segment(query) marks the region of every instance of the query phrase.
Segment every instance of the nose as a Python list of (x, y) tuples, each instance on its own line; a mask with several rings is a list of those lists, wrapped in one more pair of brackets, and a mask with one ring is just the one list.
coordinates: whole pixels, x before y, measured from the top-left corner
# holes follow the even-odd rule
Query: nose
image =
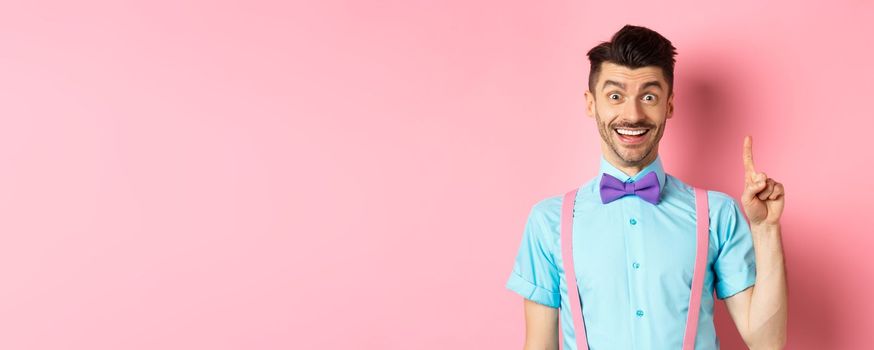
[(624, 119), (631, 123), (637, 123), (645, 121), (646, 117), (644, 113), (641, 104), (636, 101), (630, 101), (625, 104), (623, 112), (624, 116)]

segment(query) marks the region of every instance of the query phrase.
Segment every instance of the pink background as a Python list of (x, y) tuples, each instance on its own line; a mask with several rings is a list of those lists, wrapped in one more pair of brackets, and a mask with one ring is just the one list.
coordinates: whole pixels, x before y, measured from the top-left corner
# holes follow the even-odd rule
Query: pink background
[[(667, 171), (687, 182), (740, 197), (743, 182), (742, 135), (753, 134), (756, 166), (787, 186), (784, 239), (790, 286), (789, 349), (860, 349), (874, 343), (871, 244), (871, 133), (874, 128), (874, 54), (871, 50), (874, 6), (870, 1), (776, 2), (630, 2), (398, 1), (275, 1), (4, 2), (0, 8), (0, 229), (0, 349), (521, 349), (524, 334), (522, 298), (505, 289), (530, 205), (540, 199), (558, 194), (595, 176), (600, 152), (594, 121), (585, 116), (583, 95), (589, 67), (584, 53), (627, 23), (648, 26), (666, 35), (677, 46), (676, 115), (669, 121), (661, 152)], [(724, 349), (739, 348), (739, 339), (720, 301), (717, 322)]]

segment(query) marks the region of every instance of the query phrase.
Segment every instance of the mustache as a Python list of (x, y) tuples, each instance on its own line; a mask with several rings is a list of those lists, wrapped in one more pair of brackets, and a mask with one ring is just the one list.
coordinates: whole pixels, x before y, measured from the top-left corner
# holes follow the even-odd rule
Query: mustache
[(653, 129), (657, 126), (650, 124), (616, 124), (611, 127), (613, 128), (626, 128), (630, 129), (645, 128)]

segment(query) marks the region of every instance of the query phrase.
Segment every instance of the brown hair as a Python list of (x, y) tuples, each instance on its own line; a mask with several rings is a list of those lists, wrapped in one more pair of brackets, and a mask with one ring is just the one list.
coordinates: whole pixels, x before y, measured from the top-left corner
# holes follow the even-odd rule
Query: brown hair
[(648, 66), (660, 67), (668, 83), (668, 91), (672, 92), (676, 49), (669, 40), (660, 34), (648, 28), (639, 26), (626, 25), (615, 33), (609, 42), (603, 42), (587, 52), (590, 61), (589, 90), (594, 93), (602, 62), (610, 62), (633, 69)]

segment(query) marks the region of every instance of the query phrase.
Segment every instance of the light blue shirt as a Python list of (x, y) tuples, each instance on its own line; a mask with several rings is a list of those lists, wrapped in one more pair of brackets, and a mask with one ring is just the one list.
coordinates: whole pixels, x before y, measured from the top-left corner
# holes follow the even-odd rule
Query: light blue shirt
[[(588, 342), (591, 350), (620, 349), (681, 349), (685, 328), (696, 247), (696, 231), (694, 189), (664, 171), (660, 156), (635, 176), (630, 177), (610, 164), (602, 155), (599, 174), (582, 186), (577, 193), (573, 224), (574, 260), (582, 301)], [(750, 229), (735, 200), (726, 193), (707, 190), (710, 209), (709, 248), (695, 349), (719, 349), (713, 322), (714, 290), (717, 298), (724, 299), (748, 288), (755, 283), (755, 259)], [(560, 213), (563, 193), (540, 200), (533, 205), (529, 214), (513, 270), (506, 284), (507, 288), (535, 302), (555, 308), (560, 307), (560, 317), (565, 349), (577, 349), (570, 313), (560, 245)], [(603, 205), (599, 194), (600, 174), (607, 173), (625, 182), (637, 181), (649, 172), (656, 172), (659, 181), (661, 201), (657, 206), (631, 194)]]

